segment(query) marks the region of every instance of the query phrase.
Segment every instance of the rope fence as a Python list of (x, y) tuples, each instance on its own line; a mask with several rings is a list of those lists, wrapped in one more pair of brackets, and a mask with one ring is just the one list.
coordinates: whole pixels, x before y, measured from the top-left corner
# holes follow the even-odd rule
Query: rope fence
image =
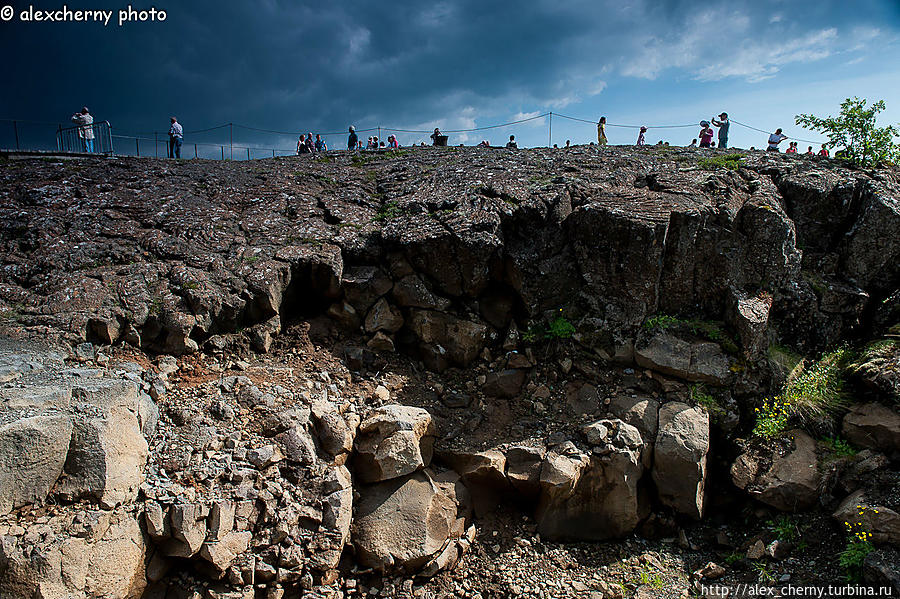
[[(250, 159), (264, 156), (291, 155), (295, 153), (295, 148), (266, 147), (252, 144), (234, 145), (234, 130), (285, 136), (294, 138), (303, 133), (262, 128), (235, 123), (227, 123), (216, 126), (185, 131), (184, 136), (197, 135), (228, 130), (228, 141), (203, 141), (184, 143), (181, 152), (189, 154), (189, 149), (193, 146), (194, 156), (218, 159)], [(168, 132), (132, 132), (112, 127), (112, 138), (117, 140), (116, 154), (160, 156), (159, 145), (163, 145), (163, 156), (168, 155)], [(442, 133), (461, 134), (499, 129), (548, 118), (548, 147), (552, 146), (553, 116), (570, 121), (597, 126), (598, 121), (549, 111), (536, 115), (501, 123), (470, 128), (444, 129)], [(52, 126), (57, 127), (55, 133), (64, 127), (59, 123), (14, 119), (0, 119), (0, 123), (6, 123), (12, 126), (16, 149), (54, 149), (45, 138), (38, 143), (28, 142), (28, 135), (23, 134), (30, 128)], [(661, 130), (695, 128), (699, 127), (698, 123), (655, 125), (639, 125), (607, 122), (606, 126), (611, 128)], [(431, 134), (432, 130), (376, 126), (354, 129), (358, 134), (376, 132), (381, 139), (381, 131), (414, 134)], [(728, 120), (735, 125), (767, 135), (769, 131), (732, 119)], [(347, 135), (348, 130), (317, 132), (323, 136)], [(824, 142), (791, 137), (792, 141), (815, 144)], [(148, 143), (154, 145), (151, 153), (146, 150)], [(0, 133), (0, 145), (4, 138)]]

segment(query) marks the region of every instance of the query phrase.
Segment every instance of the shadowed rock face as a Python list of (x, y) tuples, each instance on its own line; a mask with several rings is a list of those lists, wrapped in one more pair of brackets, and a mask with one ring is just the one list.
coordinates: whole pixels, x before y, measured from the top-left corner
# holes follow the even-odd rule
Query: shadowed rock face
[[(221, 587), (286, 594), (339, 580), (351, 563), (386, 573), (430, 576), (455, 564), (475, 539), (475, 519), (489, 522), (498, 506), (520, 505), (534, 516), (533, 532), (552, 540), (603, 540), (654, 529), (669, 538), (678, 531), (672, 514), (700, 520), (717, 506), (709, 499), (726, 484), (780, 511), (802, 511), (824, 501), (826, 484), (850, 494), (875, 472), (884, 488), (895, 488), (886, 456), (896, 450), (896, 411), (877, 403), (857, 405), (844, 420), (844, 436), (867, 448), (837, 479), (816, 464), (823, 447), (800, 430), (777, 442), (743, 444), (725, 482), (722, 462), (732, 463), (730, 441), (749, 430), (748, 409), (769, 390), (768, 342), (774, 338), (806, 353), (892, 323), (898, 310), (898, 172), (861, 173), (830, 162), (757, 153), (746, 155), (739, 171), (703, 170), (697, 160), (712, 153), (678, 149), (576, 148), (566, 151), (423, 150), (277, 159), (241, 164), (122, 159), (0, 162), (0, 334), (116, 345), (76, 345), (67, 359), (0, 344), (0, 528), (0, 592), (129, 597), (162, 592), (175, 571), (186, 567)], [(868, 487), (864, 500), (882, 516), (872, 527), (896, 543), (896, 503)], [(876, 390), (895, 389), (895, 351), (859, 374)], [(158, 356), (150, 369), (106, 354), (148, 357), (127, 345), (153, 353), (206, 355)], [(18, 525), (19, 513), (52, 509), (52, 516)], [(39, 554), (63, 564), (41, 571)]]
[[(626, 335), (653, 313), (688, 314), (721, 320), (762, 292), (773, 295), (769, 323), (807, 347), (825, 346), (865, 321), (869, 310), (896, 289), (900, 258), (897, 172), (851, 172), (831, 162), (749, 153), (739, 171), (700, 169), (695, 150), (607, 149), (533, 150), (513, 153), (471, 148), (450, 150), (413, 149), (402, 155), (332, 153), (328, 161), (294, 157), (241, 164), (196, 161), (176, 163), (145, 159), (5, 162), (0, 169), (0, 252), (6, 266), (0, 274), (0, 297), (12, 318), (8, 326), (106, 342), (123, 340), (149, 350), (178, 354), (194, 351), (214, 335), (239, 331), (256, 350), (265, 351), (288, 318), (320, 313), (337, 301), (330, 314), (379, 335), (379, 347), (394, 341), (436, 369), (470, 363), (511, 316), (521, 324), (559, 306), (594, 319), (599, 328), (615, 336)], [(744, 324), (746, 353), (758, 354), (760, 336)]]

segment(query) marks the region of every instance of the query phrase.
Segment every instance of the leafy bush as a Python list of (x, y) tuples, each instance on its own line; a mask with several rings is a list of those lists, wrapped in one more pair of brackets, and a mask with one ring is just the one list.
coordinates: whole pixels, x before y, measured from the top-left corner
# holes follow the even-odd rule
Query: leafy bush
[(888, 162), (895, 162), (900, 154), (900, 146), (894, 142), (894, 138), (900, 135), (900, 129), (896, 126), (876, 127), (876, 115), (886, 109), (883, 99), (866, 108), (867, 100), (854, 97), (842, 101), (840, 114), (836, 117), (819, 118), (813, 115), (801, 114), (795, 117), (796, 124), (825, 134), (830, 140), (824, 145), (829, 148), (839, 147), (847, 159), (860, 166), (876, 166)]
[(559, 309), (560, 314), (555, 317), (548, 325), (541, 323), (531, 325), (522, 335), (522, 340), (528, 343), (533, 343), (544, 340), (563, 339), (569, 339), (575, 334), (576, 330), (575, 326), (562, 315), (562, 309)]
[(830, 437), (823, 440), (823, 444), (830, 450), (835, 457), (843, 457), (856, 455), (859, 452), (847, 441), (838, 437)]
[(562, 316), (558, 316), (549, 325), (548, 335), (550, 338), (565, 339), (571, 338), (574, 334), (576, 330), (573, 324), (567, 320)]

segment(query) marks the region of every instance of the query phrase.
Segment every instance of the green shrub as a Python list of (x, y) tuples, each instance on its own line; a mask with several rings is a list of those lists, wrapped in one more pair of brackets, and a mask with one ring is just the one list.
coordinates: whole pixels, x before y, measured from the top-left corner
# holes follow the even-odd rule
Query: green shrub
[(743, 155), (735, 153), (734, 154), (718, 155), (710, 157), (704, 157), (698, 160), (698, 166), (703, 169), (708, 170), (715, 170), (721, 168), (732, 170), (739, 170)]
[(838, 437), (828, 437), (821, 442), (830, 450), (835, 457), (844, 457), (857, 455), (858, 451), (847, 441)]
[(768, 529), (775, 534), (777, 539), (781, 541), (793, 541), (799, 537), (799, 531), (796, 525), (790, 517), (786, 515), (782, 515), (777, 519), (772, 519), (767, 522)]
[(789, 420), (788, 410), (780, 396), (764, 399), (761, 406), (755, 409), (756, 419), (756, 423), (752, 433), (765, 439), (770, 439), (779, 435), (788, 428)]
[(560, 314), (553, 319), (548, 325), (541, 323), (532, 324), (527, 330), (522, 333), (522, 340), (528, 343), (533, 343), (544, 340), (565, 339), (569, 339), (575, 334), (576, 330), (575, 326), (562, 315), (562, 309), (559, 309)]
[(400, 207), (398, 202), (394, 200), (391, 200), (382, 205), (382, 207), (374, 218), (374, 220), (380, 222), (400, 217), (404, 214), (404, 210)]
[(715, 416), (724, 415), (725, 411), (716, 398), (707, 392), (706, 387), (701, 384), (694, 384), (690, 390), (690, 398), (698, 405), (704, 408), (710, 415)]
[(866, 531), (862, 521), (862, 517), (868, 508), (861, 505), (857, 505), (859, 520), (855, 522), (847, 521), (843, 523), (848, 536), (845, 548), (838, 554), (840, 566), (845, 569), (847, 580), (851, 582), (858, 582), (861, 578), (865, 557), (875, 549), (871, 542), (872, 533)]

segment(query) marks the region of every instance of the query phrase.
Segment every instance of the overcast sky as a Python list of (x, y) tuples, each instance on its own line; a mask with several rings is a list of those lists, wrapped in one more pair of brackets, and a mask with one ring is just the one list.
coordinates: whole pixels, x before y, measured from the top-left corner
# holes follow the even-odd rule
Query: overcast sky
[[(612, 123), (651, 126), (647, 140), (687, 144), (700, 128), (652, 129), (653, 125), (689, 124), (727, 110), (732, 119), (769, 131), (782, 126), (789, 135), (812, 140), (822, 139), (793, 125), (794, 114), (836, 114), (841, 99), (854, 95), (888, 102), (882, 122), (900, 122), (900, 0), (540, 0), (374, 1), (369, 0), (216, 2), (191, 0), (154, 5), (166, 11), (165, 22), (117, 24), (118, 11), (129, 4), (66, 2), (69, 8), (109, 9), (115, 13), (108, 27), (98, 23), (22, 23), (19, 16), (30, 4), (16, 0), (0, 0), (16, 10), (10, 21), (0, 23), (0, 45), (4, 58), (0, 117), (62, 122), (83, 105), (121, 132), (167, 131), (169, 115), (177, 115), (188, 132), (229, 122), (285, 132), (344, 131), (350, 123), (360, 128), (376, 126), (410, 129), (461, 129), (517, 120), (550, 111), (595, 121), (602, 113)], [(450, 143), (504, 142), (514, 133), (523, 145), (547, 145), (548, 120), (541, 119), (511, 127), (451, 136)], [(553, 143), (585, 143), (596, 138), (595, 126), (553, 116)], [(292, 148), (295, 137), (234, 129), (235, 142)], [(766, 135), (732, 125), (731, 145), (761, 147)], [(609, 127), (610, 143), (634, 143), (635, 130)], [(187, 135), (185, 141), (228, 140), (227, 130)], [(427, 135), (399, 133), (401, 144), (427, 139)], [(36, 10), (60, 9), (64, 3), (31, 2)], [(0, 123), (0, 145), (9, 146), (9, 124)], [(345, 135), (328, 135), (332, 147), (345, 145)]]

